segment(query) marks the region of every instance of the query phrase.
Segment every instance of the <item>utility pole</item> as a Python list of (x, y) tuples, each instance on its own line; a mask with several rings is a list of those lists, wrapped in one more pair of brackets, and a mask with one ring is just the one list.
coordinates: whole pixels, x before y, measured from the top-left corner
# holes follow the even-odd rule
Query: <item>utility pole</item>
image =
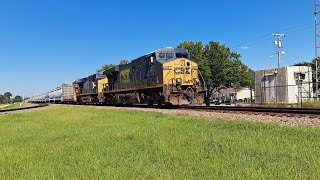
[(280, 68), (280, 64), (281, 54), (282, 43), (281, 38), (286, 36), (285, 35), (285, 34), (278, 33), (274, 33), (273, 36), (278, 38), (277, 39), (275, 42), (275, 45), (277, 45), (278, 51), (278, 68)]
[(318, 69), (319, 64), (318, 53), (318, 49), (320, 48), (318, 40), (319, 40), (318, 38), (320, 34), (318, 32), (318, 28), (320, 24), (317, 21), (317, 17), (319, 13), (319, 11), (318, 10), (320, 5), (318, 1), (320, 0), (314, 0), (314, 27), (315, 33), (314, 31), (315, 35), (314, 33), (315, 39), (315, 55), (316, 77), (316, 93), (315, 93), (317, 100), (318, 98), (318, 89), (319, 91), (318, 82), (319, 82), (318, 71), (319, 67)]

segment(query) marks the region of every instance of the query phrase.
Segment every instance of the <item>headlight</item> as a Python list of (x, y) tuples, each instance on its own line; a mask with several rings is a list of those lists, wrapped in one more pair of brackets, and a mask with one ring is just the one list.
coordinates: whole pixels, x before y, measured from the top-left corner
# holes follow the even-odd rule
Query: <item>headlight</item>
[(163, 70), (172, 70), (172, 67), (170, 66), (163, 66)]
[(194, 84), (196, 85), (200, 84), (200, 80), (198, 78), (194, 78)]
[(177, 78), (176, 81), (177, 84), (181, 84), (182, 80), (179, 78)]
[(192, 70), (198, 70), (198, 66), (192, 66)]

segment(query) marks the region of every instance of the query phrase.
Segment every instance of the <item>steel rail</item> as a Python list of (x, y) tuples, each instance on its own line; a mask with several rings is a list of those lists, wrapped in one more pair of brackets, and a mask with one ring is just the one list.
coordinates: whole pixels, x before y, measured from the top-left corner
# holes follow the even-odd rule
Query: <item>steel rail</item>
[[(84, 104), (82, 105), (89, 106), (104, 106), (117, 107), (138, 108), (143, 108), (164, 109), (178, 109), (206, 111), (221, 111), (240, 112), (265, 113), (286, 114), (305, 115), (320, 115), (320, 109), (306, 108), (286, 108), (264, 107), (247, 107), (225, 106), (169, 106), (163, 105), (159, 106), (155, 105), (143, 105), (139, 104), (129, 105), (124, 104), (122, 105), (112, 105), (92, 104)], [(0, 110), (0, 114), (2, 112), (15, 111), (29, 109), (41, 107), (48, 106), (48, 104), (37, 104), (39, 105), (25, 108), (16, 109), (4, 110)], [(75, 104), (65, 104), (68, 105), (77, 105)]]
[(307, 114), (320, 115), (320, 109), (302, 108), (280, 108), (260, 107), (242, 107), (222, 106), (186, 106), (184, 107), (182, 106), (178, 108), (181, 109), (199, 110), (216, 111), (231, 111), (250, 112), (256, 112), (273, 113), (277, 113), (300, 114)]

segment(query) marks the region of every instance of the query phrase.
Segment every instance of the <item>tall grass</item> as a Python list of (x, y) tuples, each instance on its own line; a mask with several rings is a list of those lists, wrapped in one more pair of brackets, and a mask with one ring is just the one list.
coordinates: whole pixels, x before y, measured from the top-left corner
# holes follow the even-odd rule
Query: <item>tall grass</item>
[(306, 100), (308, 101), (304, 101), (302, 105), (303, 108), (318, 108), (316, 109), (320, 108), (320, 101), (314, 100)]
[(89, 107), (56, 107), (25, 113), (0, 115), (0, 179), (126, 179), (232, 179), (248, 178), (253, 179), (317, 179), (320, 174), (320, 130), (309, 128), (296, 128), (267, 124), (216, 120), (212, 121), (194, 117), (172, 116), (154, 113), (100, 109)]

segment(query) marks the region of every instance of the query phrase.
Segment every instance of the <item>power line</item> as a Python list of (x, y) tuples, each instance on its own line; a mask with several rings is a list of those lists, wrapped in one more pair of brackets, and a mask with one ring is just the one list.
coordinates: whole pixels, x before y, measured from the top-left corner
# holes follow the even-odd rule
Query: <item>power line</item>
[(292, 31), (285, 31), (283, 32), (289, 33), (290, 32), (291, 33), (305, 30), (309, 29), (313, 29), (314, 27), (315, 26), (310, 26), (305, 28), (304, 28)]
[(310, 23), (307, 24), (305, 24), (292, 27), (288, 28), (281, 29), (280, 31), (285, 32), (289, 30), (298, 28), (307, 26), (314, 27), (309, 25), (313, 25)]
[[(305, 24), (291, 27), (282, 29), (277, 32), (281, 32), (279, 31), (283, 32), (287, 32), (285, 33), (291, 32), (295, 32), (299, 31), (313, 28), (314, 27), (309, 25), (311, 24), (309, 23), (310, 24)], [(248, 45), (246, 44), (251, 43), (259, 40), (272, 35), (272, 33), (267, 33), (269, 34), (266, 34), (257, 38), (253, 39), (237, 45), (231, 47), (231, 49), (233, 49), (237, 47), (243, 46), (244, 45)], [(299, 29), (294, 31), (290, 31), (290, 30), (299, 28), (304, 27), (306, 26), (310, 26), (309, 27), (303, 28), (304, 29)]]
[(277, 45), (278, 53), (278, 68), (280, 68), (281, 51), (282, 47), (282, 42), (281, 38), (286, 36), (285, 35), (285, 34), (278, 33), (274, 33), (273, 36), (278, 38), (277, 39), (275, 42), (275, 45)]
[(259, 40), (266, 37), (271, 35), (273, 33), (269, 33), (269, 34), (264, 35), (255, 39), (248, 41), (244, 43), (239, 44), (235, 46), (231, 47), (231, 49), (241, 46), (245, 45), (251, 42), (253, 42), (257, 40)]

